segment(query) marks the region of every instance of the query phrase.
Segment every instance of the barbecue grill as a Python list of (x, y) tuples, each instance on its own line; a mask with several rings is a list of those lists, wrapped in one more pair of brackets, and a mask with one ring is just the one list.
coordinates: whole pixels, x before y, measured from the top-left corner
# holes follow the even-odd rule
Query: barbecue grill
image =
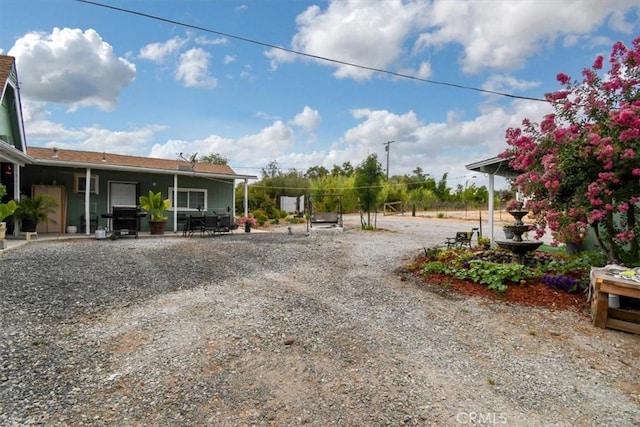
[(103, 214), (102, 217), (112, 219), (112, 237), (114, 238), (124, 236), (133, 236), (137, 239), (138, 235), (140, 218), (146, 216), (147, 212), (141, 210), (136, 207), (113, 206), (111, 214)]

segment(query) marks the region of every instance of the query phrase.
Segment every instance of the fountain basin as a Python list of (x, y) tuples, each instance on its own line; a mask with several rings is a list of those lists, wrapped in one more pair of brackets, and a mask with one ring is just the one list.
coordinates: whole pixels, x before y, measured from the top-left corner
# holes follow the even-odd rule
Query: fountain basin
[(500, 247), (507, 250), (511, 251), (513, 255), (513, 263), (524, 264), (525, 262), (524, 256), (528, 253), (534, 251), (540, 247), (544, 243), (541, 241), (519, 241), (511, 240), (509, 241), (496, 241), (495, 243)]

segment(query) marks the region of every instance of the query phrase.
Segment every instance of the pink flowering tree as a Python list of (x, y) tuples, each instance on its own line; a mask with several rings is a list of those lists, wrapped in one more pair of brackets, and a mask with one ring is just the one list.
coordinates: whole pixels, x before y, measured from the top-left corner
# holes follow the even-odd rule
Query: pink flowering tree
[(566, 74), (558, 74), (557, 78), (563, 89), (546, 95), (546, 99), (554, 106), (555, 114), (548, 115), (538, 124), (525, 119), (521, 128), (509, 128), (505, 134), (509, 148), (500, 155), (510, 160), (510, 165), (521, 173), (515, 181), (525, 194), (531, 197), (526, 206), (532, 212), (530, 216), (536, 223), (538, 237), (544, 234), (546, 225), (550, 229), (556, 242), (571, 242), (583, 239), (587, 228), (592, 230), (598, 244), (607, 255), (610, 262), (621, 262), (630, 265), (639, 263), (640, 203), (640, 36), (628, 47), (619, 41), (613, 47), (609, 59), (609, 71), (603, 72), (604, 57), (599, 56), (591, 67), (583, 70), (581, 81), (573, 80)]

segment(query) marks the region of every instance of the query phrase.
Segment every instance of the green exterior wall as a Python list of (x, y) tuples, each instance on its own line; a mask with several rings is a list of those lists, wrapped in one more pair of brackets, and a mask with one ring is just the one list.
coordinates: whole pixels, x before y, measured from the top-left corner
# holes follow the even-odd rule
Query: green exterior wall
[[(58, 185), (66, 188), (67, 206), (66, 225), (76, 225), (79, 231), (82, 230), (81, 218), (84, 214), (84, 208), (85, 192), (75, 192), (74, 183), (77, 175), (85, 175), (87, 169), (31, 165), (27, 165), (22, 169), (21, 182), (21, 195), (30, 196), (32, 185)], [(90, 210), (100, 214), (110, 212), (111, 208), (108, 204), (110, 182), (124, 182), (137, 184), (137, 193), (136, 200), (141, 195), (147, 195), (149, 191), (162, 192), (163, 198), (170, 198), (168, 193), (174, 182), (173, 175), (150, 174), (103, 170), (91, 168), (91, 175), (98, 175), (98, 194), (91, 193)], [(233, 215), (234, 179), (210, 178), (178, 176), (178, 185), (180, 189), (203, 189), (207, 190), (206, 211), (210, 213), (216, 211), (229, 211)], [(171, 210), (167, 212), (168, 217), (167, 230), (173, 232), (173, 222), (174, 212)], [(142, 232), (149, 230), (148, 218), (143, 218), (140, 223)], [(198, 210), (179, 209), (177, 213), (198, 214)], [(99, 226), (107, 226), (107, 220), (99, 218)]]

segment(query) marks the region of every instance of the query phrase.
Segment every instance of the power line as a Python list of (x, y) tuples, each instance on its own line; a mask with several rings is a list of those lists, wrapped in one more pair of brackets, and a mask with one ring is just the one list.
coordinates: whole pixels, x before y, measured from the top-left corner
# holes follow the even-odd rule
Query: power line
[(549, 102), (542, 98), (529, 97), (517, 95), (453, 83), (420, 78), (419, 77), (349, 62), (303, 52), (240, 36), (182, 22), (128, 9), (118, 7), (87, 0), (75, 0), (79, 2), (151, 19), (175, 25), (197, 30), (222, 36), (241, 41), (287, 52), (293, 54), (327, 62), (348, 66), (389, 75), (396, 77), (418, 81), (431, 84), (446, 86), (516, 99), (544, 102)]

